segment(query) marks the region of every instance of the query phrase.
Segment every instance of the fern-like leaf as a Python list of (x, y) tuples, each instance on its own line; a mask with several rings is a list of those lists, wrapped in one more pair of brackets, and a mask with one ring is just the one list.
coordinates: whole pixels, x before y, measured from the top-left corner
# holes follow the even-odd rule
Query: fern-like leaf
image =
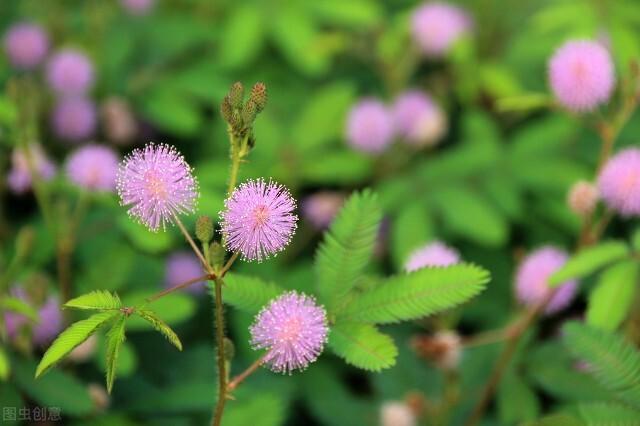
[(377, 287), (360, 295), (350, 302), (342, 313), (342, 317), (350, 320), (371, 323), (390, 323), (419, 318), (456, 306), (468, 300), (482, 291), (491, 277), (486, 270), (471, 264), (458, 264), (447, 267), (425, 268), (409, 273), (392, 277), (384, 281)]
[(318, 277), (318, 292), (320, 300), (331, 310), (335, 310), (340, 300), (356, 285), (358, 279), (369, 262), (373, 252), (379, 225), (382, 215), (376, 195), (368, 190), (359, 193), (355, 193), (345, 204), (330, 227), (316, 253), (315, 266)]
[(590, 372), (598, 382), (615, 394), (619, 399), (640, 408), (640, 353), (619, 335), (575, 322), (571, 322), (564, 326), (564, 344), (574, 357), (587, 363)]
[(627, 406), (611, 402), (597, 402), (593, 403), (583, 403), (578, 405), (578, 412), (581, 418), (585, 421), (588, 426), (640, 426), (640, 411), (634, 409)]
[(181, 351), (183, 347), (181, 342), (179, 338), (175, 332), (163, 321), (152, 311), (143, 309), (136, 309), (135, 313), (142, 318), (151, 324), (155, 330), (159, 332), (164, 336), (177, 348)]
[(106, 380), (108, 393), (112, 393), (111, 392), (115, 378), (117, 368), (117, 362), (120, 348), (125, 339), (125, 328), (126, 316), (122, 315), (114, 324), (107, 334), (106, 363)]
[(570, 279), (585, 277), (599, 269), (611, 263), (624, 258), (629, 254), (629, 249), (625, 242), (612, 240), (614, 241), (607, 241), (580, 251), (569, 259), (564, 266), (557, 271), (550, 277), (549, 282), (552, 287), (556, 286)]
[(242, 311), (252, 314), (258, 313), (266, 304), (285, 291), (275, 284), (270, 282), (266, 282), (256, 277), (244, 276), (239, 274), (230, 273), (225, 276), (225, 286), (223, 290), (223, 298), (224, 302)]
[(385, 334), (380, 332), (374, 325), (354, 322), (339, 322), (331, 328), (329, 340), (329, 346), (334, 352), (348, 363), (362, 369), (370, 371), (379, 371), (394, 365), (398, 354), (398, 350), (392, 338)]
[(70, 300), (65, 303), (64, 307), (85, 310), (113, 310), (122, 308), (122, 303), (117, 295), (104, 290), (96, 290), (91, 292)]
[(88, 318), (77, 322), (73, 324), (59, 335), (44, 354), (36, 370), (35, 377), (37, 378), (93, 334), (103, 325), (108, 321), (120, 314), (118, 311), (110, 311), (95, 314)]

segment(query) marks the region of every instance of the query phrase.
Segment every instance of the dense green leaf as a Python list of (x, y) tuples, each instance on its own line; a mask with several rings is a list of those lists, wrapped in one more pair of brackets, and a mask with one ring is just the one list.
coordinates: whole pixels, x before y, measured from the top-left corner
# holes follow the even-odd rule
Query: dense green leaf
[(589, 297), (588, 307), (586, 316), (588, 324), (608, 330), (615, 330), (627, 316), (630, 308), (634, 299), (635, 288), (638, 280), (638, 274), (640, 267), (637, 262), (633, 260), (618, 263), (603, 271), (596, 286), (592, 291)]
[(324, 20), (329, 24), (339, 24), (357, 29), (362, 29), (370, 27), (378, 22), (382, 15), (380, 7), (376, 2), (368, 0), (350, 0), (347, 2), (340, 0), (325, 0), (318, 2), (308, 2), (316, 16)]
[(627, 256), (629, 252), (628, 246), (623, 241), (606, 241), (580, 251), (569, 259), (564, 266), (553, 274), (550, 278), (549, 282), (552, 287), (556, 286), (567, 280), (575, 278), (582, 278), (611, 263), (621, 259)]
[(586, 423), (587, 426), (640, 426), (640, 411), (631, 408), (626, 406), (610, 402), (600, 402), (596, 403), (585, 403), (579, 404), (577, 409), (580, 416)]
[(587, 426), (584, 421), (571, 414), (567, 413), (559, 413), (546, 416), (536, 421), (523, 424), (526, 426)]
[(117, 295), (104, 290), (96, 290), (89, 293), (70, 300), (64, 304), (64, 307), (85, 310), (113, 310), (122, 308), (122, 303)]
[(219, 57), (222, 65), (231, 68), (236, 68), (245, 65), (255, 57), (263, 45), (264, 23), (261, 9), (252, 4), (238, 4), (224, 21), (225, 23), (222, 32), (222, 38), (220, 42)]
[(374, 325), (354, 322), (339, 322), (331, 328), (329, 339), (329, 345), (334, 352), (348, 363), (362, 369), (372, 371), (378, 371), (393, 366), (398, 354), (398, 350), (391, 337), (380, 332)]
[(640, 408), (640, 354), (635, 347), (616, 334), (574, 322), (570, 322), (563, 327), (565, 335), (564, 342), (568, 350), (578, 359), (588, 364), (589, 372), (605, 387), (615, 393), (619, 399)]
[(266, 305), (272, 300), (282, 293), (284, 290), (275, 284), (270, 282), (266, 282), (256, 277), (251, 277), (233, 273), (228, 273), (225, 277), (225, 285), (223, 289), (223, 298), (224, 302), (229, 304), (236, 308), (251, 314), (256, 314)]
[(225, 411), (224, 418), (224, 426), (242, 426), (246, 425), (259, 426), (280, 426), (284, 425), (286, 418), (286, 405), (282, 396), (272, 392), (261, 392), (259, 393), (248, 393), (244, 395), (239, 395), (237, 403), (229, 405)]
[(500, 382), (497, 393), (497, 405), (500, 418), (504, 424), (517, 424), (520, 422), (533, 420), (537, 418), (540, 410), (540, 403), (534, 391), (528, 383), (513, 371), (509, 371)]
[(392, 253), (396, 268), (401, 270), (411, 252), (434, 237), (434, 230), (435, 226), (429, 212), (422, 205), (415, 203), (402, 209), (396, 218), (392, 221), (391, 228)]
[(4, 381), (8, 378), (10, 371), (10, 361), (5, 351), (4, 347), (0, 346), (0, 380)]
[(482, 291), (490, 278), (489, 272), (475, 265), (465, 264), (459, 264), (447, 267), (423, 268), (414, 272), (399, 275), (389, 278), (373, 289), (359, 295), (347, 305), (342, 315), (346, 319), (370, 323), (390, 323), (419, 318), (454, 307), (468, 300)]
[(126, 316), (122, 315), (117, 319), (115, 323), (107, 334), (106, 363), (106, 377), (107, 389), (110, 394), (111, 392), (115, 378), (117, 368), (117, 364), (120, 348), (125, 340), (125, 328)]
[(155, 330), (159, 332), (168, 339), (167, 340), (180, 350), (182, 350), (182, 344), (179, 338), (175, 332), (151, 310), (143, 309), (136, 309), (135, 314), (139, 316), (151, 324)]
[(36, 378), (41, 375), (89, 337), (108, 321), (121, 314), (117, 311), (110, 311), (95, 314), (88, 318), (74, 323), (59, 335), (44, 354), (36, 370)]
[(366, 190), (360, 193), (355, 193), (345, 204), (325, 234), (324, 239), (316, 253), (315, 265), (318, 278), (318, 291), (321, 301), (328, 305), (329, 309), (334, 309), (338, 303), (357, 283), (372, 255), (382, 214), (377, 201), (377, 196), (370, 191)]

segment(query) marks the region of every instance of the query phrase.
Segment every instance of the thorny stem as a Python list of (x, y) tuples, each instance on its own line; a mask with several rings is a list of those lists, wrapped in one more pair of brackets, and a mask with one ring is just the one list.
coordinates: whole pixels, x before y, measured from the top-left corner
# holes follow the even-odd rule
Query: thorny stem
[(217, 404), (216, 405), (212, 422), (212, 426), (220, 426), (227, 396), (227, 378), (226, 365), (224, 357), (224, 318), (223, 313), (222, 290), (223, 280), (219, 278), (214, 279), (215, 287), (215, 316), (216, 336), (217, 352), (218, 374), (218, 388), (219, 388)]
[(259, 358), (251, 364), (248, 368), (238, 375), (231, 380), (227, 386), (227, 392), (231, 392), (237, 388), (245, 379), (256, 371), (264, 362), (266, 358), (267, 354)]

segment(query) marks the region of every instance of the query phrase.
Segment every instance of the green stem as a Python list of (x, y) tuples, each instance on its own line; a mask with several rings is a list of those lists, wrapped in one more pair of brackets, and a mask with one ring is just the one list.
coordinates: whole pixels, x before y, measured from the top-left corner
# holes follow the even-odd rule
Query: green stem
[(218, 400), (215, 407), (212, 423), (212, 426), (220, 426), (227, 397), (227, 378), (226, 365), (224, 357), (224, 321), (222, 295), (223, 280), (220, 278), (215, 278), (215, 315), (216, 337), (217, 352), (218, 374)]
[(205, 270), (210, 274), (215, 274), (212, 268), (204, 257), (202, 253), (188, 232), (183, 224), (180, 220), (177, 215), (174, 215), (174, 220), (176, 224), (180, 230), (183, 234), (185, 238), (190, 245), (194, 252), (201, 262)]

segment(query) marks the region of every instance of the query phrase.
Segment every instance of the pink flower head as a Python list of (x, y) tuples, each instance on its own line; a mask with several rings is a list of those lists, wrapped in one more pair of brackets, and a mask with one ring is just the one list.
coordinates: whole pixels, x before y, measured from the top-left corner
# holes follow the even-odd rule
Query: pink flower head
[(114, 192), (116, 185), (116, 177), (119, 161), (117, 154), (109, 147), (92, 144), (81, 147), (74, 151), (67, 162), (66, 170), (69, 178), (72, 182), (80, 187), (90, 190), (109, 191)]
[(48, 49), (49, 43), (47, 35), (40, 26), (29, 23), (19, 23), (12, 26), (7, 32), (4, 39), (4, 44), (5, 50), (10, 61), (15, 67), (22, 69), (31, 69), (40, 64), (46, 55)]
[(636, 148), (629, 148), (621, 151), (607, 161), (598, 178), (598, 188), (602, 198), (609, 208), (618, 212), (622, 217), (640, 216), (640, 149)]
[[(545, 298), (549, 292), (553, 290), (549, 286), (548, 281), (549, 277), (566, 263), (568, 255), (563, 251), (551, 246), (544, 246), (529, 254), (524, 260), (519, 267), (516, 276), (516, 295), (518, 300), (522, 303), (529, 306), (535, 305)], [(559, 311), (568, 306), (574, 297), (577, 289), (577, 281), (572, 280), (561, 284), (556, 290), (555, 294), (547, 306), (545, 312), (551, 314)]]
[(599, 199), (599, 192), (597, 187), (593, 183), (582, 180), (575, 183), (569, 190), (567, 198), (567, 203), (572, 212), (582, 216), (585, 216), (594, 211)]
[(46, 155), (38, 144), (33, 144), (29, 146), (27, 153), (22, 149), (16, 148), (12, 154), (12, 167), (7, 177), (7, 182), (10, 189), (15, 193), (19, 194), (24, 193), (30, 189), (32, 185), (32, 170), (37, 173), (39, 178), (46, 181), (52, 179), (56, 172), (56, 166)]
[[(193, 253), (186, 251), (179, 251), (171, 254), (166, 261), (165, 274), (165, 284), (166, 288), (170, 288), (179, 285), (188, 281), (199, 277), (203, 275), (203, 271), (201, 263)], [(205, 291), (204, 280), (185, 288), (186, 290), (194, 293), (201, 293)]]
[(396, 129), (408, 143), (418, 146), (428, 145), (432, 145), (438, 142), (446, 130), (446, 117), (440, 108), (433, 101), (428, 95), (418, 91), (409, 91), (398, 97), (393, 106), (393, 113)]
[(414, 251), (410, 256), (405, 265), (405, 270), (408, 272), (412, 272), (427, 267), (443, 267), (452, 265), (460, 262), (460, 257), (458, 252), (454, 249), (439, 241), (434, 241)]
[(317, 304), (314, 298), (292, 291), (283, 294), (272, 301), (257, 316), (254, 323), (250, 328), (252, 346), (256, 349), (268, 349), (264, 363), (269, 365), (270, 369), (275, 372), (291, 372), (296, 369), (304, 369), (320, 355), (327, 340), (328, 330), (326, 313), (325, 309)]
[[(33, 343), (39, 346), (45, 346), (51, 342), (61, 331), (63, 327), (63, 318), (60, 304), (56, 296), (50, 296), (45, 300), (44, 304), (37, 309), (37, 321), (33, 323), (26, 317), (20, 314), (12, 312), (6, 312), (4, 315), (5, 324), (8, 336), (13, 339), (18, 336), (20, 329), (31, 324), (32, 338)], [(32, 303), (26, 291), (21, 287), (16, 287), (11, 290), (12, 295), (32, 305)]]
[(453, 5), (443, 2), (428, 2), (419, 7), (414, 13), (412, 17), (411, 26), (413, 37), (426, 56), (437, 57), (443, 56), (452, 46), (457, 41), (463, 36), (471, 31), (472, 25), (472, 20), (465, 11)]
[(65, 49), (56, 53), (49, 61), (47, 67), (47, 80), (52, 90), (61, 95), (68, 96), (76, 96), (83, 95), (92, 87), (94, 79), (94, 74), (93, 65), (86, 55), (78, 51), (71, 49)]
[(551, 88), (556, 98), (563, 106), (572, 111), (579, 112), (591, 111), (597, 106), (608, 101), (612, 93), (615, 83), (614, 65), (607, 49), (597, 42), (584, 40), (567, 41), (559, 47), (549, 61), (549, 77)]
[(348, 142), (353, 148), (366, 153), (380, 153), (385, 150), (392, 141), (394, 134), (394, 128), (392, 116), (383, 103), (376, 99), (370, 98), (366, 98), (357, 103), (350, 111), (347, 122), (347, 138)]
[(132, 15), (139, 16), (146, 15), (150, 10), (154, 6), (155, 0), (121, 0), (121, 5)]
[(94, 104), (89, 99), (79, 98), (65, 98), (58, 102), (53, 112), (52, 122), (54, 130), (57, 136), (71, 142), (76, 142), (85, 140), (92, 136), (96, 127), (96, 112)]
[(152, 231), (158, 231), (179, 214), (194, 212), (198, 195), (198, 185), (191, 168), (186, 162), (183, 157), (175, 148), (165, 144), (157, 145), (150, 143), (141, 149), (136, 149), (122, 161), (117, 174), (117, 191), (121, 199), (121, 205), (130, 207), (128, 211), (131, 216), (146, 226)]
[(345, 200), (344, 195), (338, 192), (325, 191), (321, 191), (307, 197), (302, 203), (302, 214), (316, 229), (324, 229), (328, 227), (342, 206)]
[(256, 260), (261, 261), (282, 250), (289, 243), (296, 228), (297, 217), (293, 212), (296, 206), (295, 201), (285, 187), (273, 182), (260, 179), (247, 181), (238, 187), (225, 202), (225, 209), (220, 215), (222, 221), (221, 226), (227, 248), (233, 251), (239, 251), (245, 260)]

